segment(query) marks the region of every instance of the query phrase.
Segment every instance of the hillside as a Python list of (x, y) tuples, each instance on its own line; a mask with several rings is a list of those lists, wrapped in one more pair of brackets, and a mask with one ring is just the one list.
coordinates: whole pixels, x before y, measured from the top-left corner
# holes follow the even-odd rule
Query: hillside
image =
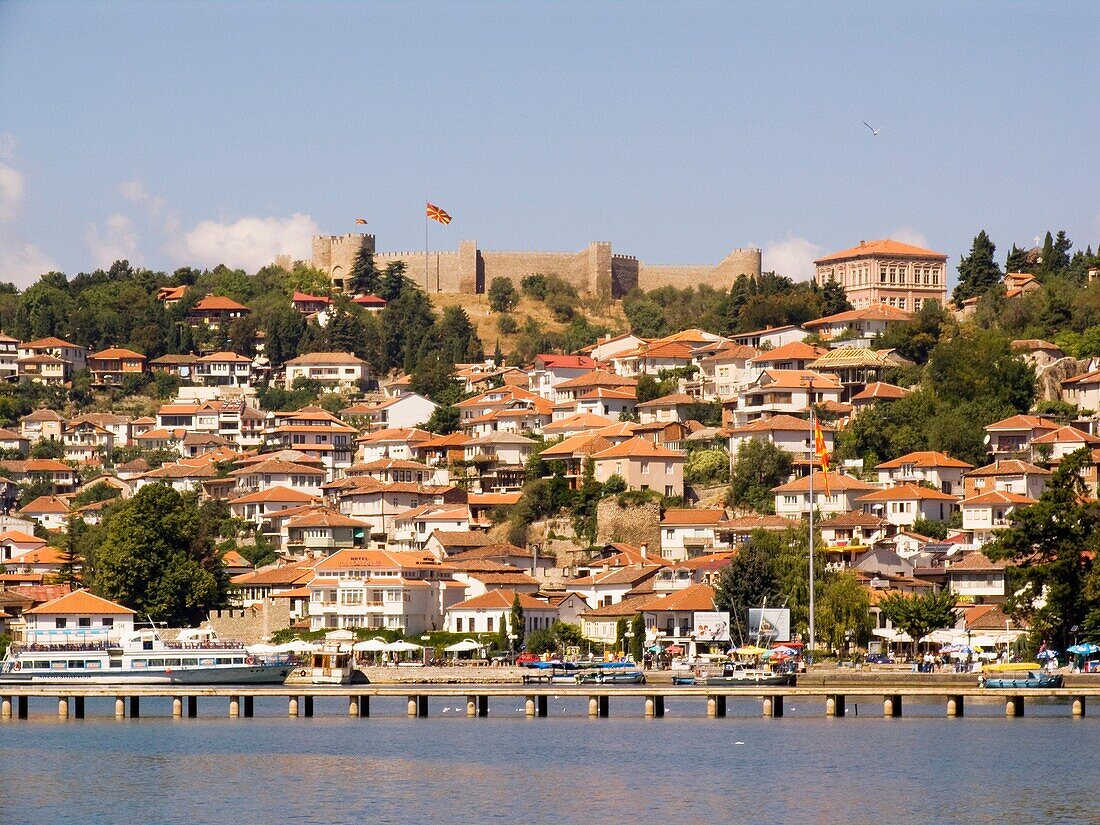
[[(439, 312), (448, 307), (461, 307), (477, 327), (477, 332), (487, 352), (491, 354), (498, 340), (504, 353), (511, 352), (520, 333), (502, 334), (498, 326), (499, 313), (491, 312), (487, 295), (474, 295), (433, 293), (428, 296)], [(521, 294), (518, 308), (511, 313), (522, 330), (528, 316), (538, 322), (545, 331), (560, 332), (568, 327), (568, 323), (555, 322), (545, 302)], [(610, 327), (614, 333), (627, 331), (628, 325), (621, 301), (612, 301), (598, 312), (584, 306), (578, 308), (592, 325)]]

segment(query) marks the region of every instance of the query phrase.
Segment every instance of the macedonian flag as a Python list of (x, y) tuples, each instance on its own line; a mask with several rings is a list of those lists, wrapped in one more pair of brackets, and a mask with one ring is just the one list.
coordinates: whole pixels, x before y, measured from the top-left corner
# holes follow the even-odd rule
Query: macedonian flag
[(829, 461), (830, 457), (819, 421), (814, 421), (814, 457), (819, 460), (824, 474), (824, 483), (826, 495), (831, 496), (829, 485)]
[(450, 215), (440, 207), (429, 202), (425, 204), (427, 217), (440, 223), (446, 225), (450, 223), (452, 219)]
[(366, 219), (359, 217), (355, 219), (355, 224), (358, 225), (365, 225), (368, 223)]

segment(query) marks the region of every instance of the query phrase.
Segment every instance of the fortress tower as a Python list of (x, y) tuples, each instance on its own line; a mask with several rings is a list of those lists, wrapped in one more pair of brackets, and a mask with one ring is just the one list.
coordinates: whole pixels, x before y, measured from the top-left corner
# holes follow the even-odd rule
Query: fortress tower
[(375, 235), (360, 233), (348, 233), (344, 235), (313, 236), (312, 241), (312, 266), (328, 275), (337, 289), (345, 289), (345, 281), (352, 269), (361, 249), (368, 248), (371, 252), (375, 252)]

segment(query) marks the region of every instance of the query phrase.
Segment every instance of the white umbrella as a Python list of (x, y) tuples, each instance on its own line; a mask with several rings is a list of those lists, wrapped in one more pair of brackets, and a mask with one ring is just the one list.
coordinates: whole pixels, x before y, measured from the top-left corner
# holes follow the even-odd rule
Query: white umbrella
[(378, 638), (374, 638), (366, 641), (355, 643), (352, 647), (353, 650), (359, 652), (384, 652), (390, 649), (384, 639)]
[(284, 644), (276, 646), (276, 652), (312, 653), (316, 648), (316, 645), (304, 640), (296, 639)]
[(391, 652), (410, 652), (423, 649), (422, 646), (418, 645), (402, 640), (398, 640), (386, 646), (385, 649)]
[(247, 646), (246, 650), (249, 654), (256, 655), (263, 655), (281, 652), (280, 651), (279, 647), (263, 643)]
[(468, 652), (482, 649), (485, 646), (471, 639), (465, 639), (457, 643), (451, 645), (444, 648), (445, 652)]
[(350, 641), (354, 639), (354, 635), (351, 631), (344, 629), (336, 630), (325, 634), (325, 640), (331, 642)]

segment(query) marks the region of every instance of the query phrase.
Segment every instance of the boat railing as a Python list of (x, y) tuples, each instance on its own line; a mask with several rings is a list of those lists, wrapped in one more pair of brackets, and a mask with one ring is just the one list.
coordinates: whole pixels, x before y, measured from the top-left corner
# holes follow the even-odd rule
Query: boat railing
[(211, 641), (182, 642), (174, 641), (164, 642), (165, 647), (171, 649), (178, 649), (189, 650), (200, 649), (207, 650), (211, 649), (228, 650), (244, 649), (245, 645), (242, 641), (238, 641), (209, 640)]
[(12, 653), (27, 652), (79, 651), (99, 651), (108, 650), (110, 646), (108, 642), (96, 642), (76, 643), (72, 642), (62, 643), (44, 643), (40, 642), (28, 643), (22, 643), (12, 642), (10, 646)]

